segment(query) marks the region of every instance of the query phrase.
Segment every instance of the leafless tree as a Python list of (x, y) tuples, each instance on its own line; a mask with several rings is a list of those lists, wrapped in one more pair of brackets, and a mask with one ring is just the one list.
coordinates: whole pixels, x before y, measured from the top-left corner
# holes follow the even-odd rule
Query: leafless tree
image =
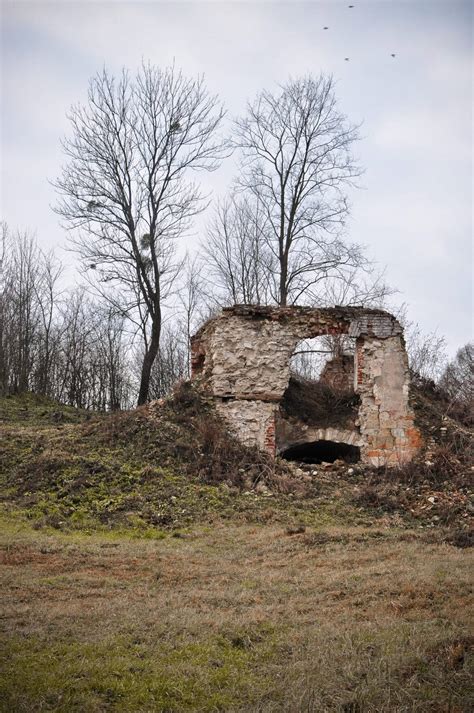
[(314, 301), (316, 287), (343, 266), (354, 268), (365, 262), (359, 245), (346, 245), (341, 238), (341, 231), (348, 212), (348, 202), (344, 191), (361, 172), (351, 154), (351, 147), (358, 137), (357, 130), (337, 108), (332, 78), (322, 75), (316, 78), (309, 76), (287, 82), (276, 94), (263, 90), (247, 108), (247, 115), (236, 122), (234, 145), (240, 149), (242, 157), (242, 171), (237, 181), (240, 190), (254, 198), (253, 203), (264, 216), (262, 234), (263, 242), (272, 259), (266, 264), (273, 300), (280, 305), (298, 302), (304, 297)]
[(191, 336), (205, 320), (206, 316), (203, 312), (205, 308), (203, 286), (203, 266), (198, 257), (196, 256), (192, 258), (188, 255), (185, 260), (182, 283), (179, 291), (177, 308), (179, 312), (177, 323), (178, 327), (177, 332), (182, 332), (182, 338), (185, 344), (186, 358), (186, 377), (190, 376), (190, 362)]
[(11, 233), (5, 225), (3, 234), (4, 254), (2, 261), (2, 283), (0, 331), (1, 352), (0, 350), (3, 390), (11, 392), (25, 392), (31, 383), (40, 324), (39, 307), (36, 295), (41, 269), (40, 261), (41, 255), (33, 236), (27, 232)]
[(170, 393), (173, 387), (179, 380), (188, 378), (189, 374), (189, 356), (187, 344), (182, 329), (178, 326), (165, 325), (163, 331), (163, 338), (160, 345), (160, 354), (153, 367), (150, 382), (150, 396), (153, 398), (161, 398)]
[(471, 411), (471, 420), (473, 415), (472, 409), (474, 398), (474, 343), (468, 343), (458, 350), (454, 359), (448, 363), (440, 379), (440, 385), (452, 400), (465, 407)]
[(414, 374), (421, 376), (422, 378), (437, 381), (441, 375), (446, 359), (446, 341), (444, 337), (436, 332), (424, 333), (421, 329), (418, 324), (409, 324), (405, 331), (410, 368)]
[(58, 347), (59, 333), (57, 326), (57, 312), (61, 292), (59, 283), (63, 270), (63, 266), (55, 256), (53, 251), (46, 253), (40, 252), (40, 270), (34, 288), (39, 314), (40, 326), (38, 342), (38, 353), (34, 372), (35, 384), (35, 390), (39, 393), (47, 395), (52, 394), (52, 386), (54, 359), (54, 354)]
[(263, 205), (256, 199), (250, 196), (235, 195), (217, 205), (213, 218), (208, 228), (203, 250), (208, 269), (208, 274), (213, 286), (213, 294), (216, 299), (229, 304), (243, 303), (248, 304), (266, 304), (276, 301), (276, 294), (272, 293), (273, 279), (276, 269), (276, 261), (268, 246), (269, 226)]
[(73, 107), (69, 115), (73, 136), (62, 143), (68, 161), (55, 185), (61, 197), (55, 209), (73, 232), (73, 247), (80, 256), (92, 282), (115, 303), (120, 294), (119, 312), (135, 320), (144, 341), (138, 403), (144, 403), (148, 397), (151, 369), (159, 351), (163, 305), (173, 290), (174, 281), (179, 270), (175, 250), (176, 239), (188, 228), (191, 219), (204, 205), (199, 187), (189, 177), (190, 171), (215, 170), (226, 150), (225, 143), (216, 135), (224, 113), (214, 96), (209, 95), (201, 78), (189, 80), (173, 67), (162, 70), (148, 64), (142, 66), (133, 80), (125, 70), (117, 81), (106, 70), (91, 79), (87, 105)]
[(11, 298), (10, 300), (11, 279), (7, 257), (9, 253), (9, 234), (7, 222), (3, 221), (0, 224), (0, 393), (7, 393), (9, 386), (9, 374), (10, 370), (9, 359), (9, 334), (11, 310), (10, 308)]
[(98, 305), (90, 299), (84, 288), (80, 287), (70, 292), (63, 304), (60, 327), (60, 345), (56, 368), (56, 383), (55, 399), (76, 407), (99, 410), (116, 410), (130, 405), (130, 369), (127, 360), (127, 353), (129, 345), (124, 337), (123, 317), (116, 316), (114, 309), (106, 305)]
[(408, 305), (404, 303), (393, 312), (403, 327), (410, 369), (413, 376), (437, 382), (445, 368), (447, 359), (446, 350), (446, 339), (436, 331), (424, 332), (419, 324), (409, 319), (408, 314)]
[(128, 358), (129, 339), (124, 330), (124, 318), (116, 315), (114, 308), (93, 302), (83, 288), (68, 290), (60, 287), (62, 267), (52, 251), (46, 254), (41, 251), (34, 236), (26, 232), (11, 231), (4, 225), (0, 234), (0, 253), (1, 261), (0, 286), (0, 393), (7, 394), (30, 391), (77, 407), (107, 410), (130, 406), (131, 382), (130, 366)]

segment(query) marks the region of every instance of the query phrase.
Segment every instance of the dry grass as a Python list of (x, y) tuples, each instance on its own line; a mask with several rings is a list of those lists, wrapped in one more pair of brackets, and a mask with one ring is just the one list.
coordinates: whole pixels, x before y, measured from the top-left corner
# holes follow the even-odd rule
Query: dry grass
[(295, 711), (469, 711), (472, 640), (469, 636), (471, 558), (467, 551), (428, 542), (416, 534), (389, 529), (335, 528), (289, 535), (284, 528), (231, 524), (195, 529), (178, 538), (169, 536), (161, 540), (133, 540), (117, 536), (50, 535), (6, 524), (1, 540), (3, 559), (1, 574), (3, 661), (2, 691), (3, 711)]
[(389, 472), (339, 465), (295, 471), (279, 463), (268, 472), (268, 460), (236, 444), (187, 386), (162, 405), (93, 420), (86, 414), (69, 413), (59, 420), (53, 406), (28, 399), (26, 412), (19, 401), (0, 402), (0, 496), (6, 513), (0, 523), (0, 711), (11, 712), (57, 711), (62, 713), (222, 711), (375, 713), (381, 711), (457, 713), (471, 709), (472, 633), (469, 629), (472, 561), (471, 496), (466, 459), (441, 457), (422, 467)]

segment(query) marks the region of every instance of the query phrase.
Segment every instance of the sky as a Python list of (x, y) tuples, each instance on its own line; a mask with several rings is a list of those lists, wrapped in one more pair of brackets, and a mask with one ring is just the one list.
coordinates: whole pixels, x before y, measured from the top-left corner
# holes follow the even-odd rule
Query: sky
[[(368, 255), (386, 269), (386, 280), (400, 291), (395, 301), (408, 304), (408, 316), (426, 332), (436, 331), (446, 337), (450, 355), (472, 338), (472, 190), (473, 186), (472, 81), (473, 4), (469, 1), (443, 0), (418, 0), (246, 1), (136, 2), (131, 0), (36, 2), (1, 0), (1, 151), (0, 216), (11, 228), (34, 231), (42, 248), (55, 247), (64, 263), (71, 265), (74, 258), (65, 250), (67, 235), (52, 207), (57, 197), (51, 184), (64, 162), (59, 139), (70, 131), (66, 114), (71, 105), (85, 100), (89, 79), (105, 65), (114, 73), (126, 67), (134, 71), (143, 60), (162, 66), (174, 63), (188, 75), (204, 74), (208, 90), (221, 96), (230, 119), (244, 112), (246, 103), (264, 88), (272, 90), (290, 77), (323, 72), (334, 76), (339, 107), (353, 123), (361, 123), (362, 138), (355, 150), (365, 170), (360, 187), (350, 192), (352, 211), (346, 238), (366, 245)], [(236, 169), (235, 158), (229, 158), (218, 172), (203, 177), (203, 188), (215, 197), (225, 195)], [(209, 214), (203, 216), (186, 242), (192, 249), (202, 237)]]

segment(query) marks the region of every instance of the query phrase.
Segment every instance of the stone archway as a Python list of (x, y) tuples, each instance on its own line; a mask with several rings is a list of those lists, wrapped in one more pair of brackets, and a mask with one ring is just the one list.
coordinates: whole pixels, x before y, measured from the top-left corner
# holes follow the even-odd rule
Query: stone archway
[(393, 465), (411, 460), (421, 444), (420, 434), (414, 423), (414, 415), (409, 405), (409, 371), (401, 326), (395, 318), (385, 311), (351, 307), (320, 309), (304, 307), (269, 307), (237, 305), (223, 311), (204, 325), (192, 339), (192, 376), (215, 401), (216, 407), (242, 442), (260, 447), (275, 455), (282, 450), (280, 404), (290, 379), (289, 363), (296, 344), (303, 339), (328, 334), (346, 334), (356, 339), (354, 367), (354, 388), (360, 399), (357, 422), (344, 442), (359, 447), (362, 462), (378, 465), (385, 464)]

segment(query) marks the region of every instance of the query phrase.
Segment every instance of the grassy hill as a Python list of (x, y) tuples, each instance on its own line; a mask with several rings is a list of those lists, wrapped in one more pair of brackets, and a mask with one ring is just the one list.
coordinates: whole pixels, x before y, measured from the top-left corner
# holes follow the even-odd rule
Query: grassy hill
[[(459, 450), (438, 447), (422, 463), (393, 473), (339, 463), (306, 467), (277, 463), (231, 439), (207, 403), (185, 385), (169, 400), (127, 413), (97, 416), (29, 395), (0, 400), (1, 590), (1, 634), (0, 711), (342, 711), (470, 711), (474, 639), (469, 626), (472, 589), (470, 465)], [(420, 405), (427, 430), (434, 429), (429, 402)]]

